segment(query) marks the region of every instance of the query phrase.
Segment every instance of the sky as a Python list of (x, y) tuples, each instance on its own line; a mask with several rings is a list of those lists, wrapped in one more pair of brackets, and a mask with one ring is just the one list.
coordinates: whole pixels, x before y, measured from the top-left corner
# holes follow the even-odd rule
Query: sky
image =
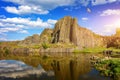
[(41, 34), (42, 31), (46, 28), (54, 28), (54, 26), (57, 21), (65, 16), (69, 16), (74, 17), (78, 19), (78, 24), (82, 27), (83, 27), (87, 28), (98, 34), (103, 35), (110, 35), (115, 34), (115, 32), (116, 28), (120, 28), (120, 0), (0, 0), (0, 41), (11, 41), (22, 40), (26, 38), (27, 36), (31, 36), (34, 34)]

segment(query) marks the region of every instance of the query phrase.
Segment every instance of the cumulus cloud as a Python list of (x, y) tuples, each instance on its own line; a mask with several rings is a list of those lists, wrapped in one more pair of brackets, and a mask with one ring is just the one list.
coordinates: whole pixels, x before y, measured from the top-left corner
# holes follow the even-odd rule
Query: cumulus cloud
[(23, 33), (27, 34), (30, 33), (26, 30), (22, 30), (20, 31), (19, 32), (19, 33)]
[[(35, 20), (33, 20), (29, 18), (13, 17), (15, 18), (1, 18), (0, 21), (0, 34), (6, 34), (8, 32), (14, 32), (23, 34), (27, 34), (30, 33), (26, 30), (34, 28), (34, 29), (37, 28), (35, 29), (40, 28), (49, 28), (53, 27), (56, 22), (57, 22), (57, 20), (49, 19), (46, 21), (41, 20), (43, 19), (38, 18)], [(1, 40), (5, 40), (2, 36), (1, 39)]]
[(8, 40), (4, 37), (0, 37), (0, 41), (6, 41)]
[(80, 8), (80, 4), (82, 6), (86, 6), (90, 5), (94, 6), (99, 5), (110, 3), (117, 2), (119, 2), (120, 0), (4, 0), (2, 1), (11, 2), (16, 4), (19, 6), (8, 6), (3, 8), (8, 12), (16, 14), (26, 14), (30, 13), (39, 14), (48, 14), (50, 10), (52, 10), (58, 7), (65, 6), (72, 6), (73, 8), (74, 9), (69, 8), (71, 9), (66, 8), (64, 9), (69, 11)]
[(57, 7), (62, 6), (66, 6), (73, 5), (75, 1), (76, 0), (2, 0), (5, 1), (10, 2), (20, 5), (17, 7), (13, 6), (9, 6), (5, 7), (5, 10), (11, 13), (20, 14), (34, 13), (37, 14), (45, 14), (49, 13), (49, 10), (55, 9)]
[(49, 12), (46, 10), (39, 9), (37, 8), (33, 8), (29, 6), (19, 6), (18, 8), (16, 7), (12, 7), (9, 6), (5, 7), (5, 10), (11, 13), (20, 14), (34, 13), (37, 14), (47, 14)]
[(29, 18), (13, 17), (15, 18), (10, 18), (0, 19), (1, 26), (3, 22), (4, 23), (6, 23), (2, 26), (8, 26), (6, 25), (12, 26), (25, 27), (29, 26), (30, 27), (40, 27), (42, 28), (45, 27), (43, 28), (50, 27), (57, 22), (56, 21), (56, 20), (49, 19), (46, 21), (41, 20), (43, 19), (37, 18), (37, 20), (32, 20)]
[(117, 2), (119, 2), (120, 0), (77, 0), (77, 3), (82, 5), (85, 6), (90, 5), (94, 6), (99, 5), (110, 3)]
[(87, 21), (89, 19), (86, 17), (80, 18), (84, 21)]
[(120, 9), (106, 9), (108, 10), (104, 10), (100, 15), (101, 16), (105, 16), (116, 15), (120, 15)]
[(92, 0), (92, 5), (99, 5), (108, 3), (112, 3), (117, 1), (119, 0)]

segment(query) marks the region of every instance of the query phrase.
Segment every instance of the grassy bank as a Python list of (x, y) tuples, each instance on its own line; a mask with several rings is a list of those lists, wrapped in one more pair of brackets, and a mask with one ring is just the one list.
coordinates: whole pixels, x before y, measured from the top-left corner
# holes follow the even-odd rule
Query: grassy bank
[(114, 59), (106, 60), (104, 60), (100, 62), (95, 65), (95, 68), (100, 71), (101, 74), (105, 76), (109, 76), (113, 78), (115, 80), (120, 80), (120, 59), (118, 58)]
[(107, 49), (105, 48), (104, 48), (100, 47), (102, 48), (98, 47), (96, 48), (86, 48), (81, 50), (77, 49), (74, 50), (74, 53), (97, 53), (102, 52)]
[(114, 52), (120, 52), (120, 49), (112, 48), (99, 47), (95, 47), (97, 48), (85, 48), (81, 50), (77, 49), (74, 50), (74, 53), (101, 53), (106, 50), (112, 50)]

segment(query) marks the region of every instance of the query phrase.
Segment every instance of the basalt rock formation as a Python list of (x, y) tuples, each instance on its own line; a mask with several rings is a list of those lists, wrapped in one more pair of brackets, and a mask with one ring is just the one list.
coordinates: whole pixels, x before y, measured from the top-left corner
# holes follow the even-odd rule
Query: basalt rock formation
[(23, 45), (24, 43), (24, 45), (37, 44), (40, 42), (40, 38), (38, 34), (33, 34), (35, 35), (31, 36), (28, 37), (24, 40), (19, 43)]
[[(78, 49), (88, 48), (101, 47), (116, 47), (114, 46), (120, 47), (119, 44), (120, 46), (120, 29), (118, 29), (116, 30), (116, 34), (111, 36), (103, 36), (96, 34), (90, 30), (82, 27), (79, 25), (78, 24), (78, 23), (76, 18), (69, 17), (71, 16), (67, 16), (59, 20), (58, 21), (55, 25), (56, 26), (52, 29), (48, 29), (48, 28), (44, 30), (41, 34), (41, 35), (34, 34), (36, 35), (34, 35), (29, 37), (22, 41), (20, 41), (20, 44), (25, 45), (37, 44), (41, 44), (45, 42), (46, 43), (54, 44), (58, 43), (63, 44), (73, 44), (78, 47)], [(63, 46), (62, 48), (64, 48)]]
[(89, 30), (78, 25), (77, 20), (76, 18), (72, 18), (68, 16), (67, 16), (63, 18), (58, 21), (55, 25), (55, 27), (52, 34), (52, 43), (62, 42), (63, 43), (73, 43), (81, 49), (82, 48), (95, 47), (99, 46), (103, 46), (103, 40), (102, 36), (96, 34)]
[(51, 43), (51, 36), (53, 32), (53, 30), (48, 28), (47, 29), (43, 29), (45, 30), (41, 33), (40, 38), (40, 43), (44, 42), (49, 43)]
[(26, 38), (20, 42), (19, 41), (19, 45), (31, 45), (40, 44), (44, 42), (50, 43), (51, 41), (51, 35), (53, 31), (52, 29), (47, 28), (45, 29), (44, 30), (41, 34), (42, 35), (35, 34), (32, 36), (30, 36)]
[[(30, 36), (25, 39), (21, 41), (4, 42), (0, 43), (0, 53), (4, 53), (8, 54), (10, 53), (17, 54), (15, 53), (20, 54), (22, 53), (28, 55), (30, 52), (30, 54), (42, 52), (52, 52), (50, 53), (57, 52), (72, 52), (76, 49), (92, 48), (99, 47), (107, 47), (107, 48), (111, 47), (118, 48), (120, 49), (120, 28), (116, 29), (116, 33), (114, 35), (110, 36), (103, 36), (96, 34), (90, 30), (82, 27), (79, 24), (78, 26), (77, 19), (75, 18), (73, 18), (69, 16), (67, 16), (59, 20), (58, 21), (53, 29), (44, 29), (44, 30), (40, 35), (36, 34), (35, 34), (32, 36)], [(4, 56), (2, 55), (0, 54), (0, 56)]]

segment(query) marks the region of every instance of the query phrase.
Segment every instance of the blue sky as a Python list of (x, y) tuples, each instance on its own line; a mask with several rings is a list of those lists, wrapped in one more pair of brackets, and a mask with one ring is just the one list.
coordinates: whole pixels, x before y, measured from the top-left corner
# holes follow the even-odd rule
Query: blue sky
[(53, 28), (55, 23), (61, 18), (65, 17), (63, 16), (67, 16), (76, 17), (78, 20), (78, 24), (83, 27), (85, 27), (89, 29), (98, 34), (105, 35), (111, 35), (115, 33), (116, 28), (120, 28), (120, 0), (0, 0), (0, 41), (5, 41), (22, 40), (26, 38), (28, 36), (30, 36), (34, 34), (39, 34), (46, 28)]

